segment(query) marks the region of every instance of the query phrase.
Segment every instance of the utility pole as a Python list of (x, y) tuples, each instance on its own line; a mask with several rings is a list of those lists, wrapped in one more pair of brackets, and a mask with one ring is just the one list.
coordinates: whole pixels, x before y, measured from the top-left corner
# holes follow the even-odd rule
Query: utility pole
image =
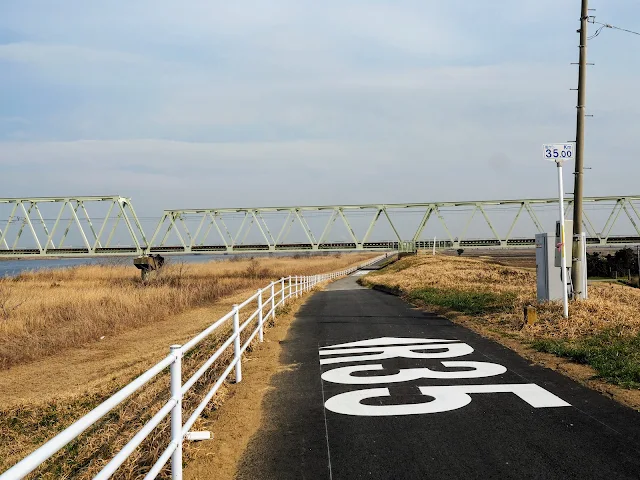
[(582, 265), (581, 256), (582, 248), (583, 200), (584, 141), (585, 137), (586, 84), (587, 62), (588, 21), (589, 17), (588, 0), (582, 0), (580, 36), (578, 94), (576, 142), (574, 192), (573, 231), (574, 238), (572, 257), (572, 280), (575, 298), (583, 298), (585, 289), (583, 271), (586, 265)]

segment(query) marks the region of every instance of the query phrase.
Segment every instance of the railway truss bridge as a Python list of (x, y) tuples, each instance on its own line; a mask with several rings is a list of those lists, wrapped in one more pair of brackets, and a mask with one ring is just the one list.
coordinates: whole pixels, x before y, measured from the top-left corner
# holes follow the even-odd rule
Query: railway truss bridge
[[(119, 196), (0, 198), (0, 258), (175, 255), (318, 251), (328, 252), (397, 250), (408, 243), (422, 249), (477, 249), (531, 248), (535, 246), (535, 233), (553, 230), (558, 208), (558, 199), (524, 199), (483, 201), (241, 208), (216, 208), (165, 210), (160, 218), (137, 217), (130, 199)], [(640, 244), (640, 196), (585, 197), (584, 225), (589, 246), (600, 246)], [(569, 212), (573, 200), (567, 198), (566, 205)]]

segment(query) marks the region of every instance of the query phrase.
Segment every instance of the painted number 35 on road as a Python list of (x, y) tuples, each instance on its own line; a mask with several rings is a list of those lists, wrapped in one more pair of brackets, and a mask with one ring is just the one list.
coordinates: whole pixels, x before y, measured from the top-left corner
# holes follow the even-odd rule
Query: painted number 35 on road
[[(490, 378), (506, 373), (507, 369), (502, 365), (485, 362), (449, 360), (471, 354), (475, 350), (469, 345), (456, 340), (441, 339), (400, 338), (385, 337), (329, 346), (320, 348), (320, 364), (324, 366), (347, 363), (356, 363), (356, 365), (338, 366), (322, 373), (321, 377), (323, 381), (337, 384), (357, 386), (393, 385), (417, 380), (426, 384), (417, 386), (425, 401), (406, 404), (380, 404), (383, 398), (393, 396), (389, 388), (367, 388), (341, 393), (330, 398), (325, 403), (325, 407), (334, 413), (357, 416), (390, 416), (440, 413), (458, 409), (468, 405), (472, 400), (471, 394), (512, 393), (534, 408), (567, 407), (568, 403), (536, 384), (492, 384), (429, 385), (429, 379), (449, 380)], [(444, 370), (425, 367), (404, 369), (392, 368), (388, 375), (380, 361), (398, 358), (435, 360), (441, 364)]]

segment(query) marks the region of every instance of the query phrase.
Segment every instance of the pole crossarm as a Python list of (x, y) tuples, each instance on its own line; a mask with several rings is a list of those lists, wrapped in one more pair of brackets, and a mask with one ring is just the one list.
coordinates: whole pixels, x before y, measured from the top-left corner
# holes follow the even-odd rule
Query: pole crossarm
[[(414, 242), (418, 248), (432, 248), (436, 236), (438, 248), (534, 248), (536, 232), (553, 231), (556, 223), (549, 220), (549, 212), (557, 212), (558, 198), (374, 204), (165, 210), (151, 237), (147, 237), (129, 199), (118, 196), (92, 196), (88, 197), (52, 197), (0, 199), (0, 257), (8, 258), (29, 257), (144, 255), (151, 254), (175, 255), (194, 253), (217, 254), (255, 252), (337, 251), (397, 249), (402, 242)], [(607, 245), (640, 244), (640, 195), (584, 197), (583, 221), (589, 245)], [(573, 198), (565, 198), (565, 204), (573, 206)], [(101, 207), (101, 213), (96, 215), (95, 206)]]

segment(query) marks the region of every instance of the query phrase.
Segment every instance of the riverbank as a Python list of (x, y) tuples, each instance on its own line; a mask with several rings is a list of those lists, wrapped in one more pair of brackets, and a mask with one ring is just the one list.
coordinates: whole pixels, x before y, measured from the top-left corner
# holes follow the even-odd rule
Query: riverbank
[[(45, 342), (45, 332), (58, 339), (79, 332), (91, 319), (98, 329), (109, 326), (115, 311), (120, 319), (111, 331), (81, 345), (70, 344), (42, 358), (32, 358), (0, 371), (0, 435), (4, 440), (0, 448), (0, 471), (4, 470), (100, 403), (167, 354), (169, 345), (183, 343), (228, 312), (231, 308), (274, 279), (293, 273), (307, 275), (338, 270), (364, 261), (374, 255), (351, 254), (297, 259), (291, 258), (235, 261), (198, 265), (175, 265), (149, 285), (141, 285), (137, 271), (130, 268), (95, 266), (26, 274), (0, 283), (30, 286), (34, 304), (41, 302), (53, 305), (55, 311), (66, 311), (61, 305), (73, 306), (68, 318), (57, 317), (61, 324), (52, 324), (34, 339), (34, 343)], [(34, 478), (90, 478), (150, 417), (166, 399), (168, 375), (162, 375), (111, 413), (93, 429), (80, 437), (38, 471)], [(135, 479), (140, 468), (156, 458), (161, 445), (165, 445), (169, 422), (165, 422), (128, 462), (115, 478)], [(183, 361), (183, 377), (190, 376), (221, 343), (219, 334), (204, 342)], [(219, 360), (185, 400), (185, 410), (192, 408), (210, 386), (212, 376), (221, 373), (226, 357)], [(303, 299), (290, 302), (278, 315), (278, 322), (287, 322)], [(228, 388), (224, 385), (204, 414), (205, 418), (217, 409), (225, 397)], [(65, 327), (64, 321), (71, 321), (74, 312), (81, 314), (76, 329)], [(73, 309), (78, 302), (92, 306), (84, 309)], [(150, 308), (139, 310), (132, 298)], [(217, 286), (217, 297), (204, 291)], [(165, 301), (161, 310), (150, 311), (159, 308), (158, 301)], [(44, 287), (46, 294), (37, 295)]]
[(340, 269), (346, 265), (363, 261), (372, 255), (352, 254), (351, 255), (306, 257), (298, 259), (291, 257), (209, 262), (201, 264), (172, 263), (166, 266), (152, 282), (142, 283), (138, 269), (120, 263), (110, 263), (22, 273), (13, 277), (0, 279), (0, 370), (59, 353), (63, 350), (82, 346), (163, 320), (192, 308), (201, 307), (238, 292), (258, 288), (268, 282), (293, 274), (308, 275)]

